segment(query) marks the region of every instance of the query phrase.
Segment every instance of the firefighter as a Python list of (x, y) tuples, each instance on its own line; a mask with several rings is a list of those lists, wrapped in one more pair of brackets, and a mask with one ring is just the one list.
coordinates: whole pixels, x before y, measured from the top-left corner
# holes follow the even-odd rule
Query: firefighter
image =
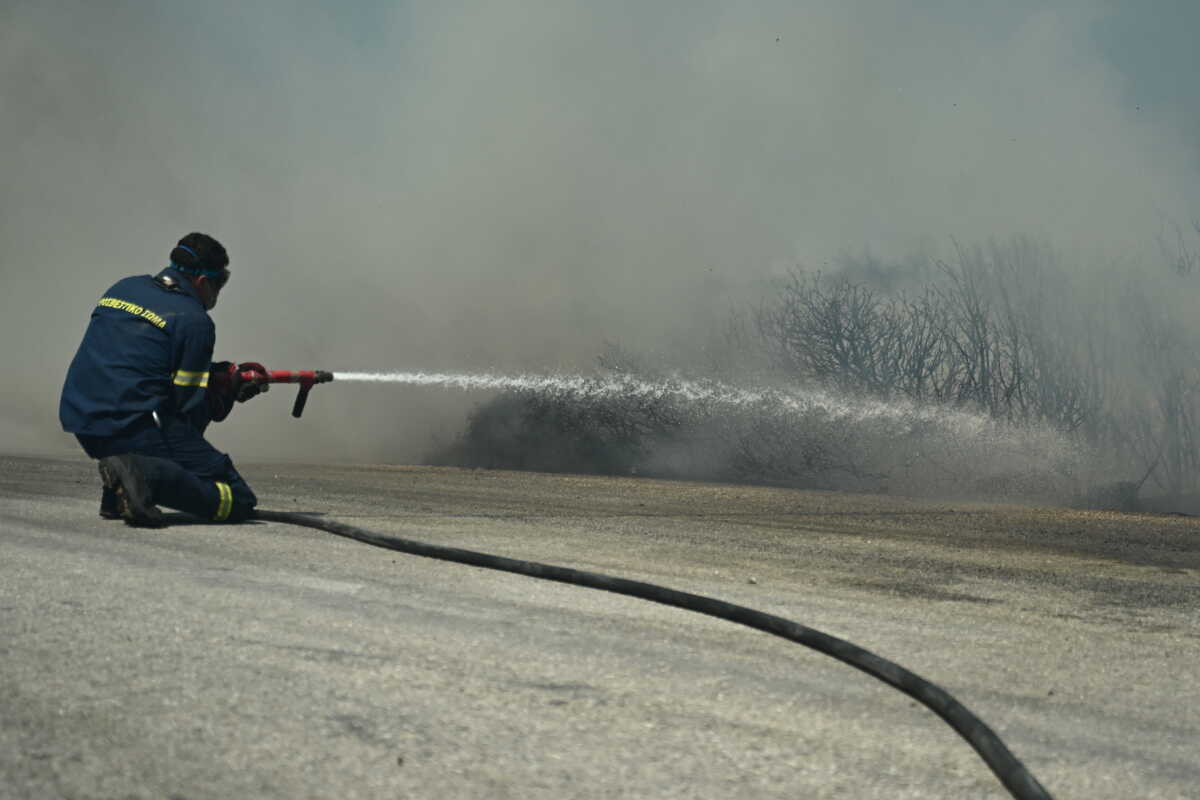
[(268, 384), (240, 378), (243, 371), (267, 376), (260, 363), (211, 362), (216, 329), (209, 315), (230, 275), (228, 254), (217, 240), (202, 233), (189, 233), (170, 252), (170, 264), (155, 275), (132, 276), (115, 283), (97, 303), (78, 350), (68, 370), (60, 401), (60, 420), (64, 430), (75, 435), (86, 453), (98, 461), (102, 485), (100, 517), (125, 520), (130, 525), (156, 527), (165, 523), (158, 504), (218, 522), (238, 522), (252, 515), (257, 499), (228, 456), (216, 449), (203, 436), (208, 423), (225, 419), (236, 401), (243, 402), (266, 390)]

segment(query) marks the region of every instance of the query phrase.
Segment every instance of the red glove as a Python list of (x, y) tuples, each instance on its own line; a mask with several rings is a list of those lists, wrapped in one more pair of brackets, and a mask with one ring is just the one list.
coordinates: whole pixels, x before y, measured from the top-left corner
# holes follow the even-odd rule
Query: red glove
[[(264, 366), (255, 362), (245, 362), (236, 365), (226, 361), (211, 364), (206, 397), (211, 421), (222, 422), (231, 411), (235, 401), (244, 402), (269, 389), (268, 372)], [(241, 375), (245, 372), (254, 373), (253, 379), (246, 379)]]
[[(245, 402), (261, 393), (269, 391), (269, 372), (262, 364), (255, 362), (242, 362), (237, 365), (234, 371), (235, 379), (233, 386), (237, 402)], [(245, 378), (245, 373), (252, 373), (253, 377), (249, 379)]]

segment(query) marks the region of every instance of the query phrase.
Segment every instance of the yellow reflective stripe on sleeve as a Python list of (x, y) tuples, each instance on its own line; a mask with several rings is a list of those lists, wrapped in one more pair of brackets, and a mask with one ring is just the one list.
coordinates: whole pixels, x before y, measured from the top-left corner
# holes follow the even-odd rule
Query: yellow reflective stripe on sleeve
[(220, 496), (218, 507), (213, 519), (218, 522), (224, 521), (228, 518), (232, 509), (232, 492), (228, 484), (221, 482), (214, 482), (217, 488)]
[(189, 387), (207, 387), (209, 375), (208, 371), (202, 372), (198, 372), (179, 370), (173, 374), (173, 383), (178, 386)]

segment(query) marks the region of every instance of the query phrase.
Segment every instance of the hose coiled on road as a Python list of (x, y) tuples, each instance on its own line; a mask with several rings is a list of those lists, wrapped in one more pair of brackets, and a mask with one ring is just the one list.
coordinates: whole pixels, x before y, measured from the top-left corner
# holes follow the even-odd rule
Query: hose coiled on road
[(901, 691), (931, 709), (968, 742), (1016, 800), (1053, 800), (1051, 795), (1008, 748), (993, 730), (943, 689), (899, 665), (854, 644), (787, 619), (728, 602), (647, 583), (607, 575), (382, 535), (346, 524), (299, 513), (256, 510), (256, 519), (308, 527), (387, 549), (425, 557), (622, 594), (707, 615), (741, 624), (803, 645), (841, 661)]

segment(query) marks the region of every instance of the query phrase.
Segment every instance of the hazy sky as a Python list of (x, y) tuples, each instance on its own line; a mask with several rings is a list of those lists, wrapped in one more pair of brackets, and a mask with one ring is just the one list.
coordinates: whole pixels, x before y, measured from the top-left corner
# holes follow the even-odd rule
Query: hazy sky
[[(216, 311), (219, 357), (334, 370), (443, 368), (545, 371), (586, 365), (606, 338), (649, 349), (703, 327), (740, 288), (795, 264), (819, 265), (838, 251), (867, 247), (884, 254), (1014, 233), (1041, 235), (1088, 256), (1121, 257), (1148, 247), (1166, 221), (1200, 217), (1200, 4), (1178, 0), (1087, 2), (628, 2), (523, 0), (514, 3), (50, 2), (0, 0), (0, 272), (7, 381), (0, 405), (0, 449), (70, 449), (57, 424), (57, 391), (96, 297), (118, 277), (159, 269), (176, 238), (193, 229), (209, 232), (227, 244), (235, 276)], [(332, 386), (314, 395), (304, 424), (287, 418), (290, 389), (254, 402), (213, 435), (242, 460), (318, 452), (344, 458), (398, 457), (459, 417), (467, 400), (420, 392)]]

